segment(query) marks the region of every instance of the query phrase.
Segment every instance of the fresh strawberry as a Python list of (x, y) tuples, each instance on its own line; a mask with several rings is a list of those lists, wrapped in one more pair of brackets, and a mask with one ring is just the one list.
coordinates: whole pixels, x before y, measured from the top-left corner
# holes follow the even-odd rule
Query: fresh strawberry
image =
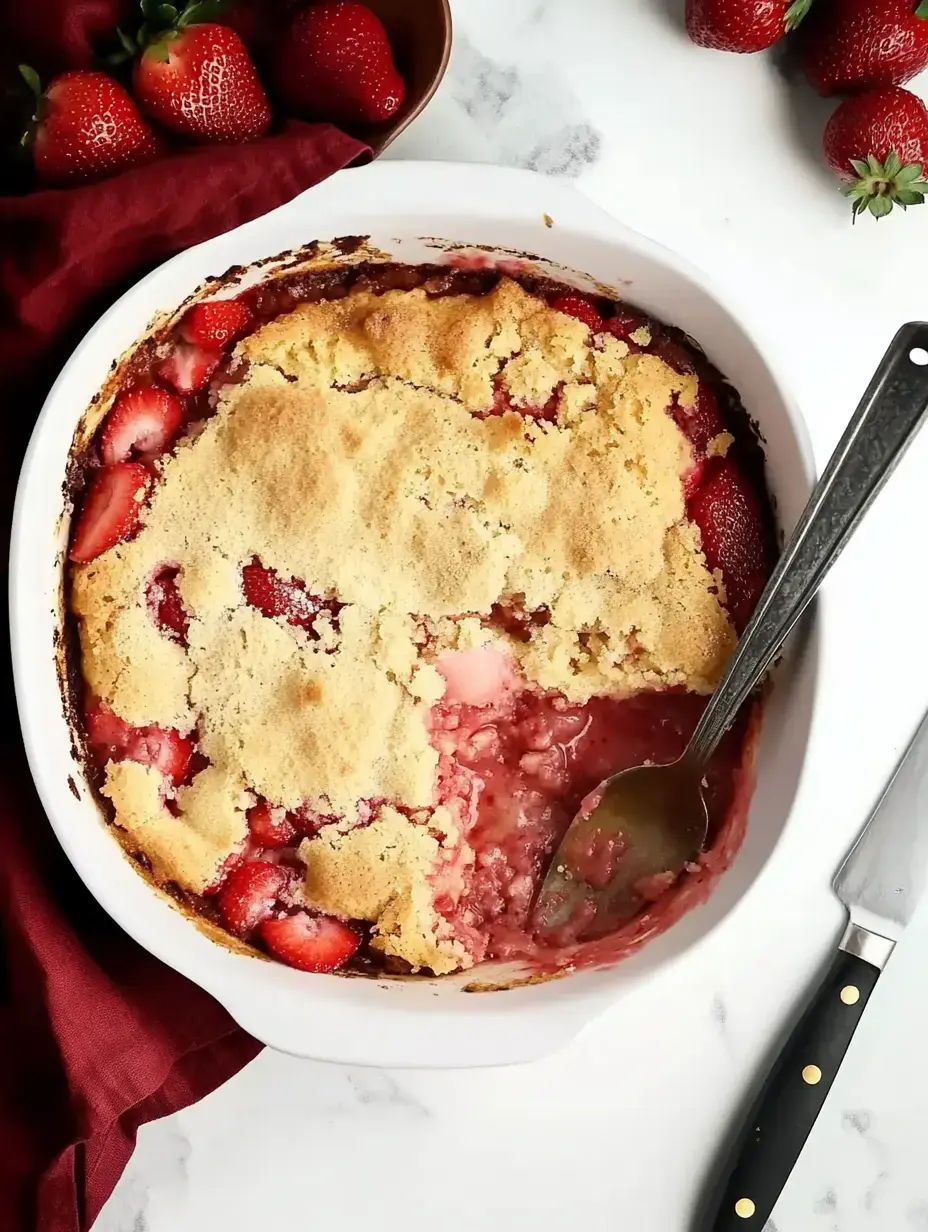
[(923, 203), (928, 188), (925, 173), (928, 168), (928, 109), (920, 99), (905, 89), (893, 86), (856, 95), (840, 104), (826, 127), (823, 141), (826, 158), (838, 178), (847, 182), (845, 193), (852, 201), (853, 218), (868, 211), (877, 218), (886, 216), (896, 204), (902, 208)]
[(802, 64), (806, 76), (817, 92), (827, 96), (905, 83), (928, 66), (928, 0), (849, 0), (816, 0), (812, 14), (802, 33)]
[(189, 343), (209, 351), (222, 350), (234, 339), (245, 333), (251, 324), (252, 315), (247, 305), (239, 299), (226, 299), (199, 303), (189, 310), (181, 324), (181, 333)]
[(60, 186), (100, 179), (152, 160), (160, 151), (160, 140), (140, 115), (133, 100), (120, 84), (105, 73), (81, 70), (66, 72), (53, 79), (43, 95), (36, 73), (23, 65), (21, 74), (37, 96), (32, 132), (26, 140), (30, 144), (37, 177), (43, 185)]
[(329, 610), (335, 617), (342, 606), (334, 601), (307, 594), (304, 583), (296, 579), (284, 579), (275, 570), (265, 568), (259, 562), (255, 561), (242, 569), (243, 591), (247, 602), (260, 610), (263, 615), (270, 618), (284, 618), (289, 624), (307, 629), (321, 610)]
[(180, 393), (186, 394), (195, 393), (205, 388), (222, 357), (219, 352), (177, 342), (158, 370), (159, 376), (170, 384)]
[(249, 54), (239, 35), (229, 27), (211, 22), (201, 23), (197, 19), (213, 7), (193, 1), (179, 14), (171, 5), (149, 5), (151, 11), (138, 39), (143, 48), (134, 69), (133, 92), (142, 110), (170, 131), (198, 141), (221, 143), (243, 142), (262, 136), (270, 126), (271, 114), (268, 101)]
[(687, 0), (685, 17), (687, 30), (692, 41), (703, 47), (736, 53), (755, 53), (770, 47), (800, 24), (810, 8), (812, 0)]
[(302, 910), (292, 915), (279, 915), (264, 919), (259, 928), (261, 938), (272, 955), (288, 965), (304, 971), (317, 972), (332, 971), (348, 960), (359, 947), (360, 937), (353, 929), (335, 918), (324, 916), (312, 916)]
[(137, 529), (141, 507), (147, 496), (152, 480), (145, 466), (137, 462), (122, 462), (104, 467), (95, 474), (85, 495), (70, 550), (70, 559), (76, 563), (88, 563), (119, 542), (129, 537)]
[(172, 443), (180, 429), (183, 416), (183, 407), (180, 399), (173, 394), (156, 386), (140, 386), (121, 393), (107, 417), (101, 434), (100, 451), (101, 460), (107, 465), (128, 460), (134, 455), (143, 454), (150, 458), (162, 454)]
[(405, 84), (395, 65), (387, 33), (379, 18), (363, 4), (337, 0), (313, 5), (296, 13), (289, 33), (280, 44), (275, 73), (278, 90), (289, 107), (300, 114), (347, 123), (380, 123), (394, 116), (402, 104), (405, 94)]
[(189, 617), (181, 599), (176, 579), (180, 570), (175, 566), (165, 566), (152, 578), (147, 590), (147, 600), (157, 626), (186, 646), (188, 633)]
[(765, 584), (769, 570), (769, 561), (763, 529), (763, 518), (757, 496), (731, 458), (719, 459), (689, 502), (688, 515), (701, 531), (703, 551), (710, 569), (720, 570), (725, 584), (728, 610), (737, 632), (743, 631)]
[(248, 811), (248, 823), (253, 839), (260, 847), (273, 849), (286, 846), (293, 842), (297, 831), (287, 812), (282, 808), (272, 806), (266, 801), (262, 801)]
[(176, 786), (185, 780), (195, 748), (194, 742), (173, 729), (151, 726), (141, 729), (134, 729), (125, 750), (125, 758), (156, 768)]
[(219, 911), (224, 926), (232, 933), (241, 938), (245, 937), (270, 915), (289, 880), (288, 872), (279, 865), (261, 860), (242, 863), (231, 872), (219, 896)]
[(602, 331), (604, 327), (603, 318), (593, 303), (589, 299), (579, 294), (567, 293), (556, 296), (551, 302), (551, 307), (555, 310), (580, 320), (594, 333)]

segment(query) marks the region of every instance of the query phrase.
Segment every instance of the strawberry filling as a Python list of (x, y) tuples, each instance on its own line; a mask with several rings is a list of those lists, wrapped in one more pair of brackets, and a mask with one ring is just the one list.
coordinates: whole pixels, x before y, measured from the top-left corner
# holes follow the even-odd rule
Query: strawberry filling
[(335, 623), (342, 605), (335, 600), (309, 594), (303, 582), (295, 578), (285, 579), (272, 569), (264, 567), (255, 560), (242, 568), (242, 586), (246, 601), (268, 618), (283, 618), (289, 624), (313, 632), (313, 623), (322, 612), (328, 612)]
[(177, 577), (180, 569), (176, 566), (165, 566), (152, 578), (147, 591), (147, 600), (155, 622), (165, 634), (183, 645), (187, 644), (189, 616), (183, 605), (177, 585)]
[[(609, 774), (644, 761), (669, 762), (681, 754), (704, 708), (705, 699), (676, 689), (645, 693), (626, 699), (595, 698), (583, 705), (570, 704), (562, 695), (520, 688), (510, 676), (492, 699), (476, 706), (461, 698), (458, 687), (432, 711), (432, 740), (442, 756), (440, 795), (443, 803), (456, 802), (458, 816), (471, 819), (466, 838), (477, 855), (463, 894), (453, 901), (436, 898), (436, 908), (445, 914), (472, 953), (503, 959), (538, 955), (539, 945), (530, 925), (531, 906), (550, 857), (585, 797)], [(744, 717), (728, 735), (707, 769), (707, 797), (713, 834), (721, 826), (733, 797), (733, 786), (743, 753)], [(605, 884), (622, 854), (622, 844), (610, 838), (581, 853), (592, 884)], [(482, 663), (476, 673), (482, 702), (488, 669)], [(571, 944), (584, 921), (574, 920), (574, 935), (557, 938), (557, 944)], [(652, 887), (641, 886), (642, 907), (649, 902)]]
[(85, 713), (85, 727), (91, 752), (99, 764), (128, 760), (151, 766), (161, 772), (170, 786), (177, 786), (185, 782), (191, 772), (195, 751), (194, 742), (173, 729), (153, 725), (141, 728), (132, 727), (101, 702), (92, 698)]
[(293, 843), (297, 836), (297, 827), (291, 814), (282, 808), (272, 806), (268, 801), (263, 801), (249, 810), (248, 817), (249, 828), (254, 842), (260, 847), (267, 849), (283, 848)]

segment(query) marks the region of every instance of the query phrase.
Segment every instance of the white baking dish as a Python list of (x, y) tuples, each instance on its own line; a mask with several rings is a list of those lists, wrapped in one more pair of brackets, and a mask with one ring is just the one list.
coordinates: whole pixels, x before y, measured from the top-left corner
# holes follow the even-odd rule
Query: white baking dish
[(157, 313), (172, 310), (210, 277), (317, 239), (366, 234), (377, 247), (404, 261), (435, 260), (436, 250), (423, 236), (487, 248), (495, 255), (530, 252), (608, 285), (644, 309), (692, 334), (738, 389), (765, 437), (770, 482), (783, 528), (790, 528), (807, 498), (812, 476), (811, 455), (799, 416), (751, 336), (703, 275), (669, 252), (629, 231), (568, 186), (525, 172), (480, 165), (384, 162), (342, 173), (263, 218), (179, 255), (133, 287), (90, 331), (56, 381), (34, 431), (18, 489), (11, 556), (11, 620), (15, 681), (25, 743), (36, 785), (58, 838), (89, 889), (119, 924), (142, 945), (213, 994), (245, 1028), (273, 1047), (313, 1058), (390, 1066), (460, 1066), (529, 1060), (559, 1047), (602, 1008), (683, 953), (722, 920), (755, 879), (784, 829), (797, 785), (811, 722), (818, 663), (813, 645), (800, 672), (786, 662), (770, 699), (758, 756), (757, 785), (743, 851), (710, 900), (632, 958), (612, 969), (579, 972), (557, 981), (478, 995), (463, 991), (466, 984), (494, 977), (486, 968), (441, 980), (392, 980), (311, 976), (229, 950), (209, 939), (142, 879), (106, 830), (72, 749), (57, 676), (54, 640), (61, 623), (61, 566), (69, 519), (63, 513), (62, 481), (75, 426), (117, 358), (139, 337)]

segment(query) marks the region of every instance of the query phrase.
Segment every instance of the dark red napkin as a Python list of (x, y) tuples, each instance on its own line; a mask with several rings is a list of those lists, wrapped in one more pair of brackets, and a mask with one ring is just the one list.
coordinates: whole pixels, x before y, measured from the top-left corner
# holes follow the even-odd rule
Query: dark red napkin
[[(6, 655), (0, 693), (4, 732), (0, 802), (0, 1231), (83, 1232), (90, 1227), (130, 1157), (139, 1125), (193, 1103), (225, 1080), (259, 1052), (260, 1045), (239, 1029), (211, 997), (137, 947), (98, 907), (70, 867), (37, 800), (21, 746)], [(267, 211), (368, 152), (362, 144), (330, 126), (295, 123), (251, 146), (190, 149), (91, 187), (0, 198), (0, 373), (4, 405), (0, 484), (0, 513), (6, 533), (22, 453), (47, 390), (82, 333), (125, 288), (170, 255)], [(47, 72), (88, 61), (92, 40), (126, 7), (118, 0), (30, 0), (24, 4), (0, 4), (0, 46)]]

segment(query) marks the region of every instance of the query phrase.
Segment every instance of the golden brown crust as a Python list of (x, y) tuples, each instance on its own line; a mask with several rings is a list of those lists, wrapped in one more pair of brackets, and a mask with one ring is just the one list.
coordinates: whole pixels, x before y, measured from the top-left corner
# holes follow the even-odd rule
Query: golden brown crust
[[(373, 920), (381, 949), (437, 971), (467, 961), (432, 909), (427, 869), (441, 862), (441, 844), (399, 812), (384, 809), (374, 826), (347, 833), (360, 799), (384, 798), (410, 810), (432, 805), (437, 762), (425, 718), (444, 687), (432, 664), (439, 649), (493, 638), (518, 660), (526, 679), (576, 700), (670, 683), (711, 691), (735, 642), (694, 528), (685, 519), (681, 478), (692, 462), (688, 442), (665, 410), (675, 393), (683, 406), (695, 402), (697, 381), (609, 337), (594, 347), (588, 329), (504, 279), (490, 295), (429, 298), (424, 291), (350, 294), (345, 299), (304, 305), (245, 339), (240, 348), (251, 364), (245, 383), (225, 390), (216, 416), (165, 460), (137, 538), (74, 570), (73, 608), (79, 619), (84, 672), (90, 689), (130, 724), (196, 729), (211, 767), (178, 794), (176, 817), (161, 806), (156, 773), (127, 763), (108, 767), (106, 787), (120, 823), (146, 848), (158, 874), (201, 892), (243, 836), (249, 792), (290, 808), (306, 800), (347, 820), (309, 845), (308, 899), (322, 908)], [(244, 604), (240, 568), (253, 559), (345, 605), (336, 621), (320, 615), (314, 637)], [(144, 596), (151, 578), (164, 564), (179, 565), (178, 587), (191, 619), (188, 649), (171, 641), (155, 627)], [(526, 644), (484, 629), (479, 619), (512, 596), (551, 615)], [(558, 391), (558, 422), (541, 423), (513, 412), (489, 415), (498, 380), (516, 407), (541, 407)], [(371, 850), (388, 818), (393, 853), (380, 870), (377, 891), (360, 889), (375, 861)]]

